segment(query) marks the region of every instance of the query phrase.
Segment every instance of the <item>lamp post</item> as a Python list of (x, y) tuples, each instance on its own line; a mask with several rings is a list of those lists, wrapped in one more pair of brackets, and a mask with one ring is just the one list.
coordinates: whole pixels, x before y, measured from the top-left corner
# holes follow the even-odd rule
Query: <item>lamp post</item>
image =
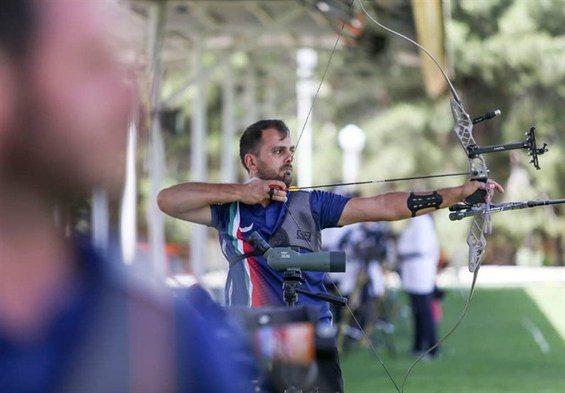
[(350, 124), (340, 130), (338, 136), (339, 144), (343, 152), (342, 171), (343, 181), (347, 183), (356, 181), (359, 170), (361, 153), (365, 145), (366, 137), (364, 131), (356, 125)]

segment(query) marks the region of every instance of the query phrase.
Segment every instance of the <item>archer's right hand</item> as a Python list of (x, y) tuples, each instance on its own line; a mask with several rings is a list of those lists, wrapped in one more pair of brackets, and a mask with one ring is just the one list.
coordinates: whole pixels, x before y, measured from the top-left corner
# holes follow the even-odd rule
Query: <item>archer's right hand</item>
[(287, 200), (287, 188), (284, 182), (276, 180), (264, 180), (256, 177), (250, 179), (248, 182), (244, 184), (245, 188), (245, 192), (241, 199), (241, 202), (248, 204), (268, 203), (269, 201), (286, 202)]

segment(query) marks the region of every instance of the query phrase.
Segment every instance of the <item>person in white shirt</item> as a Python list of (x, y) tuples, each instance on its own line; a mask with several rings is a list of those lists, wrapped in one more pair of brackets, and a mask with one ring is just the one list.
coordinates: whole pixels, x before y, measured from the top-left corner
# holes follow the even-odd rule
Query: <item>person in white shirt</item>
[(408, 221), (407, 226), (399, 237), (397, 245), (399, 264), (399, 271), (403, 287), (409, 296), (413, 315), (413, 340), (412, 351), (413, 355), (418, 356), (430, 350), (426, 356), (432, 358), (438, 355), (440, 346), (436, 346), (438, 338), (436, 322), (433, 317), (433, 303), (438, 261), (440, 256), (440, 246), (431, 214), (415, 217)]

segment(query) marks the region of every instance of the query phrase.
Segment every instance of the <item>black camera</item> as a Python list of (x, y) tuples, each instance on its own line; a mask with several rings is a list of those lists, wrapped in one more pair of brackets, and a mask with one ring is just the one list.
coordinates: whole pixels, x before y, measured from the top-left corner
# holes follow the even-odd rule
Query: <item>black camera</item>
[(319, 313), (317, 308), (303, 306), (287, 307), (260, 307), (256, 308), (238, 307), (231, 307), (227, 309), (233, 318), (247, 333), (255, 354), (260, 361), (264, 377), (264, 381), (259, 381), (259, 385), (267, 392), (298, 392), (309, 389), (316, 379), (318, 371), (315, 361), (334, 356), (336, 330), (334, 326), (326, 323), (319, 323)]

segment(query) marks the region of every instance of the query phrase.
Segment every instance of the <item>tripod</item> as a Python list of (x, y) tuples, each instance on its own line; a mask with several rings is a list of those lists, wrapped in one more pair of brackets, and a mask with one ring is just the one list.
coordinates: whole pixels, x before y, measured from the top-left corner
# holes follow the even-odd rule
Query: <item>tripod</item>
[[(317, 299), (327, 301), (342, 306), (347, 304), (347, 299), (342, 297), (324, 293), (315, 293), (298, 287), (303, 284), (304, 280), (301, 269), (295, 268), (289, 268), (284, 272), (283, 291), (283, 298), (288, 308), (289, 307), (294, 307), (298, 302), (298, 293), (305, 294)], [(303, 393), (302, 389), (295, 384), (291, 383), (290, 386), (285, 388), (284, 393)], [(312, 369), (310, 366), (306, 376), (302, 379), (314, 379), (316, 375), (311, 373)], [(314, 370), (317, 374), (318, 370), (314, 369)]]
[(297, 287), (304, 282), (301, 269), (295, 268), (289, 268), (284, 272), (283, 291), (283, 298), (288, 307), (295, 306), (298, 300), (298, 293), (306, 294), (314, 298), (334, 303), (335, 304), (343, 306), (347, 304), (347, 298), (326, 293), (316, 293)]
[[(265, 257), (269, 266), (279, 272), (283, 272), (283, 298), (288, 308), (295, 309), (298, 302), (298, 292), (316, 299), (342, 305), (347, 304), (347, 299), (326, 293), (315, 293), (298, 287), (305, 282), (302, 276), (302, 270), (324, 272), (345, 272), (345, 252), (314, 252), (302, 254), (290, 247), (271, 247), (269, 243), (264, 240), (258, 232), (253, 232), (247, 240), (257, 252)], [(312, 370), (317, 373), (316, 367), (319, 362), (314, 363), (311, 359), (304, 363), (309, 365), (306, 370), (304, 366), (287, 366), (283, 364), (278, 367), (272, 367), (272, 374), (274, 381), (278, 381), (280, 386), (287, 386), (283, 393), (302, 393), (300, 386), (307, 384), (306, 376), (313, 383), (316, 376), (312, 377)], [(316, 328), (310, 338), (313, 342), (314, 355), (319, 355), (319, 348), (323, 348), (329, 339), (332, 344), (329, 348), (335, 348), (335, 333), (331, 329), (324, 329)], [(318, 323), (319, 316), (308, 321)]]

